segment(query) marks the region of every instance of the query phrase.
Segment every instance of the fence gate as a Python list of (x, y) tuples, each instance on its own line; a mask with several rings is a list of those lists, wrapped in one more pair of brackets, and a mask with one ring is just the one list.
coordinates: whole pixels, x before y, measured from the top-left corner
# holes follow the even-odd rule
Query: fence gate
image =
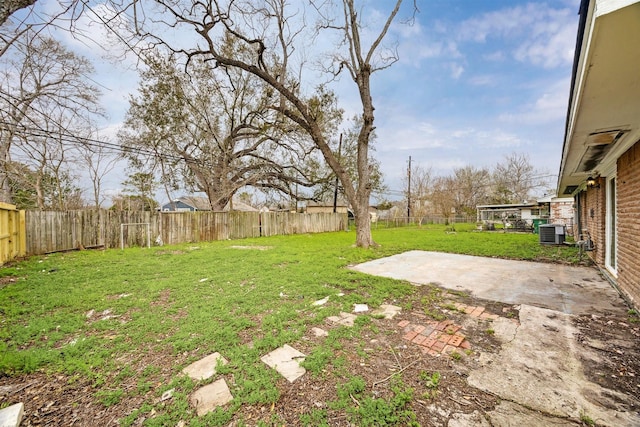
[(0, 202), (0, 265), (21, 256), (25, 256), (26, 250), (25, 212), (19, 210), (13, 205)]

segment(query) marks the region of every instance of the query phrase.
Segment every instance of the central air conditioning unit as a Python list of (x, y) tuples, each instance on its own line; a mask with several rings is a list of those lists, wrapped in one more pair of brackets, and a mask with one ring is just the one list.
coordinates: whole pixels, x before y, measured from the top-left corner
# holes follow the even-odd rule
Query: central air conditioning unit
[(540, 224), (539, 227), (539, 240), (541, 244), (552, 244), (559, 245), (564, 243), (565, 237), (565, 226), (561, 224)]

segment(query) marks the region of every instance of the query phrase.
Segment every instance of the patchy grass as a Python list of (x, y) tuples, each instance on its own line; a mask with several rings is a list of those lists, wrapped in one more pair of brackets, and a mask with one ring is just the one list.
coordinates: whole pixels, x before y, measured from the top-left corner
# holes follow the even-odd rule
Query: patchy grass
[[(35, 257), (0, 269), (0, 278), (9, 277), (0, 289), (0, 374), (9, 375), (39, 372), (65, 374), (73, 381), (88, 378), (95, 401), (107, 407), (135, 398), (143, 402), (120, 420), (122, 425), (134, 425), (146, 418), (145, 425), (175, 425), (181, 420), (199, 420), (195, 425), (227, 425), (242, 404), (273, 406), (281, 397), (278, 374), (259, 361), (261, 356), (286, 343), (298, 342), (311, 326), (324, 324), (325, 317), (352, 310), (354, 303), (365, 303), (374, 308), (384, 302), (400, 301), (414, 289), (402, 281), (368, 276), (343, 267), (413, 249), (524, 259), (577, 262), (577, 249), (539, 245), (535, 235), (472, 232), (473, 225), (456, 224), (456, 234), (446, 233), (443, 226), (376, 230), (373, 238), (381, 245), (373, 249), (354, 248), (354, 232), (247, 239), (241, 243), (225, 241), (143, 249), (86, 251)], [(345, 388), (331, 407), (345, 411), (345, 415), (357, 425), (411, 425), (416, 419), (407, 405), (414, 392), (395, 378), (389, 395), (384, 399), (374, 397), (347, 370), (345, 341), (359, 338), (361, 332), (375, 327), (366, 315), (352, 328), (331, 329), (329, 336), (310, 348), (304, 364), (312, 376), (340, 376)], [(234, 377), (232, 404), (198, 419), (189, 407), (188, 397), (197, 384), (179, 374), (184, 366), (214, 351), (221, 352), (230, 363), (219, 368), (221, 374)], [(301, 425), (324, 425), (328, 411), (318, 407), (300, 416)], [(423, 297), (422, 309), (434, 318), (439, 314), (432, 307), (442, 302), (440, 291), (435, 287)], [(176, 389), (170, 402), (157, 403), (163, 392)], [(362, 341), (350, 349), (357, 357), (365, 357)], [(329, 302), (321, 307), (312, 306), (312, 302), (329, 296)]]

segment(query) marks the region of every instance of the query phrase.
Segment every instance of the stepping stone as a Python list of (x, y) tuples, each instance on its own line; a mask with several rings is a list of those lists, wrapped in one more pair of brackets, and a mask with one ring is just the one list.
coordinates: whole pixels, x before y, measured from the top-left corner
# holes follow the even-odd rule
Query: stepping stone
[(392, 319), (398, 314), (402, 311), (401, 307), (396, 306), (387, 304), (381, 304), (380, 307), (372, 312), (372, 315), (383, 315), (385, 319)]
[(367, 304), (354, 304), (354, 313), (356, 313), (367, 312), (369, 309)]
[(20, 425), (24, 412), (24, 403), (18, 403), (5, 408), (0, 411), (0, 427), (17, 427)]
[(172, 398), (175, 391), (175, 388), (174, 388), (164, 392), (161, 396), (160, 400), (163, 401), (165, 401)]
[(198, 416), (201, 416), (209, 412), (213, 411), (218, 407), (222, 406), (228, 403), (233, 399), (226, 382), (224, 379), (220, 379), (212, 383), (202, 387), (193, 393), (189, 399), (191, 404), (196, 410)]
[(329, 296), (328, 296), (324, 298), (316, 301), (311, 305), (315, 306), (320, 306), (326, 304), (329, 300)]
[(351, 327), (354, 325), (355, 320), (357, 317), (356, 315), (349, 313), (342, 312), (337, 316), (331, 316), (327, 318), (328, 321), (339, 324), (339, 325)]
[(219, 362), (224, 365), (229, 362), (221, 356), (219, 352), (216, 352), (198, 361), (195, 362), (183, 369), (183, 373), (195, 380), (204, 380), (212, 377), (216, 372), (216, 367)]
[(287, 344), (269, 353), (260, 359), (269, 366), (274, 369), (284, 377), (291, 383), (306, 373), (305, 367), (300, 366), (300, 362), (304, 361), (305, 355)]
[(313, 334), (317, 337), (324, 337), (328, 336), (328, 332), (323, 329), (315, 327), (313, 327), (312, 330)]

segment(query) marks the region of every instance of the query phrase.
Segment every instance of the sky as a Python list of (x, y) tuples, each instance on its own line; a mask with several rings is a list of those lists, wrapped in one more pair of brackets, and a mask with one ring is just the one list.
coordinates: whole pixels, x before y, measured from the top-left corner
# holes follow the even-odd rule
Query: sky
[[(551, 186), (555, 185), (560, 161), (578, 19), (579, 0), (522, 1), (518, 0), (416, 0), (419, 11), (412, 24), (405, 23), (414, 2), (406, 1), (386, 40), (388, 45), (397, 45), (399, 60), (390, 67), (373, 74), (372, 95), (375, 108), (376, 141), (374, 155), (380, 162), (388, 192), (377, 199), (401, 200), (410, 156), (414, 167), (431, 168), (433, 175), (450, 175), (455, 168), (470, 166), (491, 168), (512, 153), (525, 154), (541, 175), (549, 175)], [(97, 72), (92, 78), (103, 92), (102, 103), (109, 116), (101, 124), (102, 134), (114, 138), (128, 107), (128, 98), (137, 88), (136, 62), (131, 58), (114, 60), (117, 41), (103, 35), (97, 25), (85, 22), (86, 29), (98, 43), (75, 39), (64, 33), (59, 34), (72, 49), (92, 60)], [(346, 77), (333, 86), (348, 117), (359, 111), (359, 101), (354, 83)], [(361, 15), (374, 26), (390, 11), (390, 1), (380, 0), (362, 10)], [(107, 181), (105, 187), (110, 193), (118, 192), (125, 177), (120, 167)], [(39, 7), (53, 10), (56, 6), (55, 0), (39, 0)], [(93, 9), (101, 11), (99, 3)]]

